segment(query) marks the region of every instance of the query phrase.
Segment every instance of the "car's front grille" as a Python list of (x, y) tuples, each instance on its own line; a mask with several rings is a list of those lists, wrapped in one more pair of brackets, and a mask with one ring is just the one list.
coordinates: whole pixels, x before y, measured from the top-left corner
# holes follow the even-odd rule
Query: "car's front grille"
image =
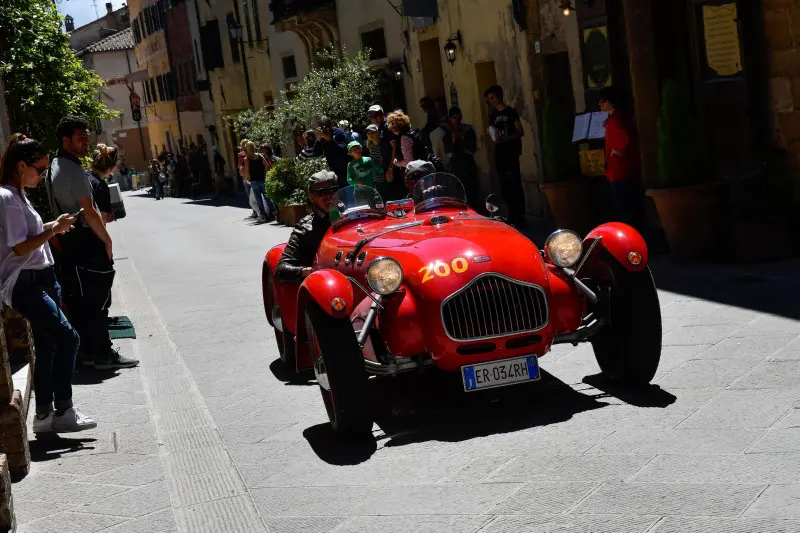
[(446, 333), (452, 339), (458, 341), (467, 341), (497, 337), (538, 330), (548, 323), (548, 312), (546, 296), (542, 288), (536, 285), (521, 282), (496, 274), (485, 274), (475, 279), (468, 285), (447, 298), (442, 305), (442, 319)]

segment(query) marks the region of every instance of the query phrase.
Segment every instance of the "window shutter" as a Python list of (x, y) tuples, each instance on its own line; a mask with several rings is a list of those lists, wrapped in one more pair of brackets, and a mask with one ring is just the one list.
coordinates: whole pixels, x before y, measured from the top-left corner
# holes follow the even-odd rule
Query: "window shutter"
[(202, 53), (206, 70), (211, 71), (211, 70), (224, 67), (224, 58), (222, 52), (221, 42), (219, 28), (219, 22), (216, 20), (212, 20), (200, 28), (200, 37)]

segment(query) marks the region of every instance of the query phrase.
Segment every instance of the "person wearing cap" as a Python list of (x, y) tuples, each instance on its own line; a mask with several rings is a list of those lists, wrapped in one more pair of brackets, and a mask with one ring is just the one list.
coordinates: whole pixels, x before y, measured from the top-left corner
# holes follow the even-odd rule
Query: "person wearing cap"
[(464, 187), (469, 205), (478, 212), (482, 212), (482, 203), (479, 196), (478, 169), (474, 156), (477, 151), (477, 134), (471, 125), (462, 122), (462, 112), (458, 106), (454, 106), (448, 111), (449, 123), (449, 132), (443, 139), (443, 144), (448, 162), (448, 171), (460, 179)]
[(328, 116), (323, 116), (319, 121), (315, 132), (317, 139), (314, 148), (314, 154), (317, 156), (324, 156), (329, 168), (338, 176), (340, 188), (346, 186), (347, 182), (347, 168), (350, 158), (347, 153), (347, 149), (346, 134), (341, 128), (335, 127), (333, 121)]
[(348, 145), (354, 141), (359, 142), (362, 146), (362, 148), (367, 148), (362, 137), (360, 134), (352, 130), (352, 127), (349, 121), (345, 120), (341, 120), (338, 124), (341, 129), (345, 132), (346, 142), (347, 140)]
[(312, 213), (300, 220), (295, 227), (279, 260), (274, 274), (277, 282), (284, 283), (300, 283), (313, 271), (312, 265), (320, 244), (331, 225), (330, 214), (335, 196), (339, 188), (337, 184), (338, 178), (334, 172), (327, 170), (322, 170), (312, 175), (309, 179), (308, 191), (309, 201), (312, 207)]
[(436, 167), (430, 162), (422, 160), (415, 160), (407, 163), (405, 174), (405, 183), (408, 190), (408, 197), (411, 197), (415, 186), (418, 180), (426, 176), (437, 172)]
[(348, 165), (347, 180), (350, 185), (361, 187), (373, 187), (375, 177), (382, 175), (382, 169), (368, 157), (363, 157), (361, 144), (357, 141), (353, 141), (348, 144), (348, 152), (352, 159)]
[[(388, 193), (388, 189), (397, 189), (391, 185), (395, 177), (402, 180), (402, 170), (392, 165), (394, 158), (394, 147), (397, 143), (399, 137), (389, 130), (385, 114), (383, 108), (379, 105), (372, 105), (368, 111), (368, 118), (372, 124), (378, 128), (379, 147), (381, 156), (380, 161), (384, 176), (384, 185), (382, 186), (386, 192), (385, 194), (379, 190), (384, 200), (391, 200), (398, 199)], [(373, 160), (377, 161), (373, 155)], [(397, 146), (398, 151), (401, 148)]]

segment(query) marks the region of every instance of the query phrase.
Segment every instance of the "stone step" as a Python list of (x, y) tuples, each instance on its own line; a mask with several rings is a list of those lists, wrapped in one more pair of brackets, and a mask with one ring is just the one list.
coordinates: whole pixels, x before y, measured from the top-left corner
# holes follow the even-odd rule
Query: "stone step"
[(19, 391), (22, 397), (21, 414), (23, 420), (27, 420), (28, 416), (28, 411), (31, 397), (33, 378), (33, 366), (29, 363), (27, 363), (14, 372), (12, 376), (13, 389)]

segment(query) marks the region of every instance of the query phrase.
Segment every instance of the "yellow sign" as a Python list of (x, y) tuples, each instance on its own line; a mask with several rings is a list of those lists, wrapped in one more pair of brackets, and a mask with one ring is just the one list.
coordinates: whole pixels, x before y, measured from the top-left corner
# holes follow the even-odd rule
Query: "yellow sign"
[(582, 175), (586, 177), (593, 176), (603, 176), (605, 173), (605, 154), (603, 149), (593, 149), (591, 150), (579, 150), (579, 157)]
[(740, 43), (737, 22), (737, 11), (735, 2), (722, 5), (706, 5), (702, 7), (703, 15), (707, 63), (710, 69), (715, 72), (717, 76), (732, 76), (738, 74), (742, 71)]

